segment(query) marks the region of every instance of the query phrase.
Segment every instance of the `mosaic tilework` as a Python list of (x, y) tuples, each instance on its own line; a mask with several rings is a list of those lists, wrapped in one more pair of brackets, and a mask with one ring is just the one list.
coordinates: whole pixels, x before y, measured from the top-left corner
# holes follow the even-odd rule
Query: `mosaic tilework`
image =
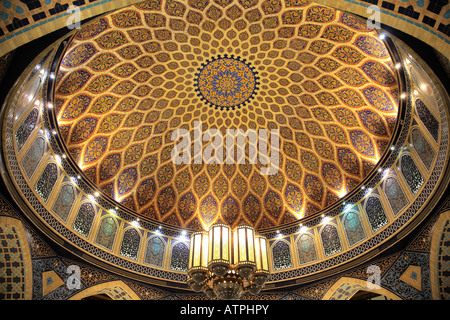
[(450, 287), (449, 283), (450, 275), (449, 259), (450, 253), (449, 246), (450, 248), (450, 224), (448, 220), (442, 232), (442, 236), (440, 240), (439, 251), (439, 260), (438, 264), (439, 264), (438, 268), (439, 272), (438, 276), (439, 280), (439, 292), (441, 299), (448, 300), (450, 297)]
[[(381, 286), (389, 288), (389, 290), (406, 300), (427, 300), (431, 299), (431, 288), (428, 265), (429, 263), (429, 254), (405, 251), (395, 262), (388, 272), (381, 278)], [(400, 280), (400, 278), (408, 268), (410, 265), (419, 267), (421, 270), (421, 289), (420, 291), (416, 288), (405, 282)]]
[(232, 57), (228, 58), (228, 56), (220, 57), (220, 56), (210, 62), (206, 62), (196, 77), (196, 87), (199, 91), (199, 95), (207, 102), (213, 106), (227, 109), (239, 107), (252, 98), (259, 84), (257, 74), (254, 67), (249, 66), (243, 62)]
[[(215, 170), (210, 168), (208, 171), (208, 169), (204, 172), (208, 180), (208, 181), (212, 181), (216, 177), (218, 173), (214, 171)], [(246, 175), (246, 171), (248, 175), (248, 171), (244, 170), (243, 168), (240, 172), (237, 170), (241, 170), (238, 168), (234, 168), (234, 171), (230, 174), (235, 174), (233, 173), (237, 171), (244, 176)], [(259, 192), (257, 187), (253, 186), (251, 189), (249, 186), (249, 190), (253, 193), (256, 194)], [(316, 113), (314, 113), (314, 116), (321, 117), (321, 119), (328, 119), (319, 112)], [(206, 193), (204, 189), (199, 190), (200, 192), (205, 192), (204, 194), (206, 197), (208, 194), (208, 190), (210, 190), (210, 186), (209, 185), (206, 189)], [(233, 171), (228, 169), (227, 170), (223, 172), (227, 174), (227, 176), (230, 175), (229, 172)], [(245, 195), (242, 196), (245, 198)], [(199, 172), (201, 171), (196, 171)]]
[(6, 224), (1, 224), (0, 227), (0, 300), (14, 300), (25, 299), (25, 273), (23, 256), (18, 234), (13, 226)]
[[(218, 219), (226, 219), (235, 225), (240, 217), (258, 228), (266, 228), (286, 223), (313, 213), (333, 203), (361, 182), (381, 156), (392, 133), (388, 126), (388, 118), (395, 122), (397, 107), (392, 91), (397, 85), (389, 55), (376, 33), (350, 16), (333, 9), (309, 3), (294, 4), (278, 3), (291, 9), (285, 12), (275, 11), (269, 18), (262, 3), (250, 9), (239, 3), (229, 2), (222, 9), (211, 3), (205, 4), (203, 13), (197, 9), (197, 2), (177, 3), (180, 10), (174, 19), (163, 1), (157, 1), (157, 10), (149, 11), (145, 2), (95, 20), (77, 33), (62, 60), (55, 96), (61, 108), (57, 110), (58, 123), (67, 146), (78, 165), (92, 181), (114, 199), (138, 213), (147, 212), (150, 207), (156, 208), (156, 220), (191, 228), (205, 228)], [(182, 128), (192, 132), (194, 121), (202, 121), (202, 130), (216, 128), (224, 134), (227, 128), (257, 129), (279, 129), (281, 143), (280, 173), (270, 177), (259, 174), (260, 162), (246, 166), (208, 165), (173, 166), (171, 152), (175, 145), (170, 136), (174, 129)], [(231, 107), (245, 102), (245, 107), (227, 111), (209, 91), (202, 91), (205, 87), (202, 79), (210, 79), (210, 88), (218, 88), (219, 80), (238, 86), (231, 90), (213, 92), (227, 98)], [(223, 68), (225, 60), (240, 71), (234, 75), (231, 68)], [(213, 65), (220, 62), (221, 73), (211, 74)], [(247, 147), (243, 159), (248, 164), (250, 160)], [(208, 108), (211, 102), (220, 109)], [(225, 207), (225, 194), (230, 205)]]

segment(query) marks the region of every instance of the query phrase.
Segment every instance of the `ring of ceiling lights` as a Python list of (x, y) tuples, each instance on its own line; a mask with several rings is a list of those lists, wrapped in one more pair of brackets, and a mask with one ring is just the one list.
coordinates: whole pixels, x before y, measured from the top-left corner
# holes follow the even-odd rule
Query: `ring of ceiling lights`
[[(146, 282), (187, 289), (183, 250), (178, 257), (174, 255), (176, 246), (184, 241), (178, 238), (185, 229), (137, 215), (131, 210), (107, 197), (83, 174), (68, 153), (60, 136), (54, 112), (54, 100), (55, 80), (61, 60), (74, 34), (57, 42), (38, 57), (23, 74), (7, 98), (3, 110), (4, 123), (2, 132), (4, 177), (16, 202), (32, 221), (51, 238), (76, 254), (105, 268)], [(401, 65), (395, 70), (400, 92), (398, 121), (388, 149), (382, 156), (377, 165), (358, 187), (354, 189), (343, 198), (318, 213), (290, 223), (266, 229), (261, 232), (269, 239), (272, 275), (267, 285), (281, 286), (288, 285), (309, 279), (322, 277), (332, 270), (350, 268), (350, 262), (369, 257), (393, 244), (424, 218), (425, 204), (432, 207), (434, 198), (440, 196), (439, 182), (447, 178), (448, 134), (446, 107), (447, 101), (409, 53), (388, 38), (384, 41), (394, 62)], [(148, 262), (146, 254), (148, 241), (156, 237), (163, 239), (165, 249), (162, 263)], [(386, 183), (393, 176), (399, 184), (406, 202), (393, 208), (387, 200)], [(422, 179), (410, 180), (413, 184), (420, 180), (419, 188), (410, 191), (408, 183), (410, 178), (402, 175), (401, 160), (403, 156), (411, 158)], [(99, 225), (109, 217), (116, 221), (116, 233), (112, 243), (98, 243)], [(387, 219), (370, 222), (367, 203), (371, 196), (378, 198)], [(345, 222), (350, 214), (358, 214), (362, 226), (364, 237), (350, 237)], [(75, 199), (70, 205), (66, 216), (60, 216), (53, 210), (56, 202), (64, 208), (64, 196), (60, 196), (61, 192), (68, 189), (75, 190)], [(414, 133), (417, 137), (417, 129), (424, 138), (421, 150), (435, 151), (433, 158), (425, 161), (413, 146), (416, 140), (411, 140)], [(138, 251), (130, 253), (123, 244), (130, 230), (136, 230), (139, 235)], [(77, 220), (83, 207), (93, 209), (93, 218), (89, 227)], [(297, 246), (304, 238), (308, 238), (303, 244), (315, 247), (315, 252), (300, 252)], [(426, 126), (420, 117), (424, 114), (428, 119), (433, 118), (438, 129)], [(328, 248), (324, 245), (326, 237), (334, 237)], [(422, 108), (419, 115), (417, 105)], [(44, 188), (52, 181), (49, 189)]]

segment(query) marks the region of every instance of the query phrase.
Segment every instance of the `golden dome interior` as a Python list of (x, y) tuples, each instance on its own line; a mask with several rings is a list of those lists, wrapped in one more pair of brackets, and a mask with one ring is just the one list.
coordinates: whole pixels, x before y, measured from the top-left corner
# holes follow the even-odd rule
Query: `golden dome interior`
[[(358, 186), (375, 167), (388, 146), (396, 124), (398, 108), (398, 85), (389, 51), (375, 30), (367, 30), (366, 23), (346, 13), (306, 1), (217, 1), (191, 0), (186, 3), (170, 0), (157, 5), (150, 0), (101, 17), (83, 27), (71, 40), (60, 63), (55, 92), (55, 111), (61, 136), (71, 157), (86, 177), (104, 193), (125, 207), (145, 217), (173, 225), (193, 229), (203, 229), (220, 220), (234, 226), (243, 220), (258, 229), (283, 225), (311, 215), (331, 205)], [(202, 124), (202, 132), (215, 128), (225, 137), (226, 129), (259, 130), (279, 129), (279, 170), (273, 175), (261, 175), (261, 162), (251, 164), (247, 150), (244, 164), (173, 164), (171, 153), (177, 143), (171, 139), (173, 130), (181, 128), (193, 134), (195, 122)], [(223, 84), (210, 80), (206, 74), (228, 59), (239, 73), (227, 72), (228, 65), (215, 75), (227, 78)], [(248, 80), (244, 85), (232, 86), (243, 79)], [(224, 102), (225, 97), (232, 97), (234, 102)], [(211, 143), (203, 141), (203, 151)]]

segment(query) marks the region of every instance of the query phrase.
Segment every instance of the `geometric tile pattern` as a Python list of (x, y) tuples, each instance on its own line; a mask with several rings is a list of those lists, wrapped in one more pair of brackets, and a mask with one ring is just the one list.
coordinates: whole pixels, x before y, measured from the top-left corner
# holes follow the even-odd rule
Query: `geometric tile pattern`
[(12, 300), (25, 299), (25, 271), (24, 260), (18, 234), (14, 226), (7, 224), (2, 224), (0, 227), (0, 300)]
[[(142, 215), (178, 226), (201, 229), (218, 220), (234, 225), (244, 220), (259, 229), (285, 224), (314, 213), (330, 205), (360, 183), (382, 155), (392, 134), (392, 124), (397, 114), (397, 84), (392, 62), (386, 48), (375, 31), (367, 29), (366, 24), (352, 16), (327, 7), (306, 2), (275, 1), (265, 3), (232, 1), (217, 3), (200, 1), (178, 2), (150, 1), (123, 9), (94, 21), (78, 32), (63, 57), (57, 78), (55, 100), (58, 123), (70, 154), (89, 179), (112, 198)], [(278, 129), (280, 133), (280, 170), (272, 176), (260, 175), (261, 163), (249, 164), (247, 153), (245, 165), (214, 164), (175, 165), (170, 158), (175, 142), (170, 139), (172, 131), (181, 127), (193, 133), (193, 121), (202, 121), (203, 129), (216, 128), (222, 133), (229, 128), (256, 129)], [(193, 76), (201, 70), (201, 63), (225, 54), (234, 55), (258, 72), (259, 87), (252, 100), (236, 110), (218, 110), (207, 105), (196, 95)]]

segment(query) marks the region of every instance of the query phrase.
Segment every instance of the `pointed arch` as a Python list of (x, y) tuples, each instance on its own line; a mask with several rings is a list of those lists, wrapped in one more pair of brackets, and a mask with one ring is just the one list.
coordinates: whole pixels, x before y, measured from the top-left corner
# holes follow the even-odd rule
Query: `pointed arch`
[(121, 280), (117, 281), (112, 281), (95, 285), (84, 290), (80, 292), (69, 298), (69, 300), (80, 300), (84, 298), (100, 294), (106, 294), (114, 300), (141, 300), (137, 294)]
[(148, 238), (146, 244), (146, 249), (144, 259), (144, 263), (147, 264), (162, 268), (164, 265), (164, 261), (166, 250), (167, 243), (162, 237), (157, 235), (153, 235)]
[(323, 297), (322, 300), (349, 300), (354, 294), (360, 290), (364, 290), (382, 295), (394, 300), (400, 300), (402, 299), (390, 291), (382, 287), (375, 289), (370, 288), (367, 281), (359, 279), (348, 277), (342, 277), (332, 286), (330, 288)]

